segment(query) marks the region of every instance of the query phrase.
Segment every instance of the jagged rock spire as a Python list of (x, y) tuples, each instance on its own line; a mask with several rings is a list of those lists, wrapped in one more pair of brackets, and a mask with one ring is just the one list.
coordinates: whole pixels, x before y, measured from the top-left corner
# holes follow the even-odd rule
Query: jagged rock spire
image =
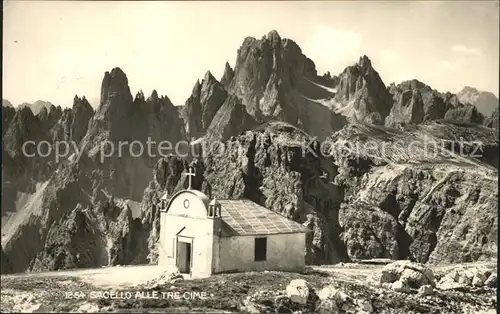
[(225, 65), (224, 73), (221, 79), (221, 84), (227, 89), (229, 86), (234, 76), (234, 72), (228, 62), (226, 62)]
[(198, 138), (203, 135), (210, 124), (213, 118), (222, 105), (227, 96), (226, 88), (207, 70), (202, 81), (197, 80), (193, 88), (192, 93), (187, 100), (183, 109), (186, 126), (189, 138)]

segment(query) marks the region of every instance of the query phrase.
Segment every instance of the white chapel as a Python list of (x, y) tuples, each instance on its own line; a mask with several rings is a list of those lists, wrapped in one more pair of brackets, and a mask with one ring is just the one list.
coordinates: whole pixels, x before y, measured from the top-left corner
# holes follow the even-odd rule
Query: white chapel
[(172, 269), (177, 268), (182, 273), (194, 276), (209, 276), (216, 273), (231, 272), (274, 270), (299, 271), (305, 267), (305, 250), (306, 233), (310, 230), (304, 226), (277, 213), (263, 207), (249, 200), (224, 200), (210, 199), (202, 192), (191, 188), (191, 177), (195, 175), (191, 170), (185, 175), (189, 176), (189, 188), (178, 192), (169, 198), (165, 195), (162, 199), (160, 218), (160, 236), (158, 246), (159, 259), (158, 264)]

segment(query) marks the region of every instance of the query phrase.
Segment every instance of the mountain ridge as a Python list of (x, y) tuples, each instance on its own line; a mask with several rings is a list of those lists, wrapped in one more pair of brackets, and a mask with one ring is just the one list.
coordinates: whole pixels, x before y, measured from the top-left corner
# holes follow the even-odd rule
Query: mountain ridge
[[(498, 114), (485, 118), (473, 105), (462, 103), (456, 94), (438, 92), (416, 79), (386, 86), (366, 55), (337, 75), (318, 75), (314, 64), (293, 40), (281, 38), (275, 30), (258, 39), (249, 36), (243, 40), (234, 69), (226, 62), (220, 82), (208, 71), (194, 86), (183, 107), (177, 107), (154, 89), (147, 98), (141, 90), (133, 98), (125, 71), (117, 67), (103, 73), (99, 105), (94, 111), (85, 97), (74, 96), (72, 109), (50, 106), (34, 114), (30, 107), (13, 108), (2, 105), (3, 133), (3, 182), (2, 215), (6, 228), (2, 238), (2, 258), (9, 266), (4, 272), (39, 271), (79, 267), (154, 262), (159, 223), (158, 198), (186, 187), (187, 181), (181, 174), (189, 165), (198, 173), (192, 186), (211, 195), (229, 198), (245, 197), (310, 227), (314, 231), (308, 240), (307, 259), (309, 263), (333, 263), (354, 258), (408, 258), (425, 262), (441, 257), (450, 261), (475, 260), (493, 254), (497, 225), (493, 211), (498, 192), (492, 173), (498, 173)], [(135, 156), (131, 150), (109, 156), (102, 143), (145, 142), (149, 140), (176, 143), (183, 141), (193, 145), (217, 142), (227, 144), (229, 151), (221, 157), (200, 145), (201, 156), (186, 146), (182, 151), (169, 151), (170, 156)], [(22, 144), (29, 140), (46, 141), (53, 145), (62, 141), (74, 141), (76, 151), (57, 162), (49, 157), (28, 157), (21, 154)], [(347, 143), (360, 143), (362, 150), (351, 156), (324, 156), (321, 143), (327, 141), (340, 153)], [(461, 137), (471, 141), (461, 145), (470, 154), (475, 140), (483, 143), (483, 158), (457, 155), (455, 144)], [(390, 147), (389, 151), (368, 153), (363, 145), (367, 139), (382, 145), (391, 144), (394, 139), (403, 140), (403, 147)], [(434, 158), (423, 146), (429, 138), (442, 145)], [(449, 237), (441, 234), (439, 228), (449, 231), (455, 221), (464, 227)], [(424, 232), (418, 233), (419, 216), (423, 216)], [(460, 239), (464, 234), (473, 239), (463, 244)], [(416, 145), (412, 152), (407, 150), (411, 139)], [(303, 155), (303, 144), (312, 149)], [(453, 250), (464, 252), (464, 257), (453, 254)], [(475, 184), (486, 177), (488, 184)], [(480, 220), (478, 212), (491, 219)], [(364, 221), (378, 221), (368, 227)], [(461, 173), (460, 166), (469, 169)]]

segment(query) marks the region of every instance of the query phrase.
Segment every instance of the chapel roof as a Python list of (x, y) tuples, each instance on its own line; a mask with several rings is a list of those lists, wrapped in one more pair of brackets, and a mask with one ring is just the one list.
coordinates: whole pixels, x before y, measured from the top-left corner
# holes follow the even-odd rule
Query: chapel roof
[(169, 203), (180, 194), (185, 193), (192, 193), (201, 199), (207, 208), (211, 203), (216, 202), (221, 205), (221, 216), (223, 224), (224, 233), (228, 236), (265, 235), (275, 234), (294, 233), (310, 232), (310, 229), (280, 214), (266, 208), (250, 200), (245, 199), (235, 200), (220, 200), (218, 199), (210, 201), (207, 195), (202, 192), (197, 190), (190, 189), (180, 191), (176, 193), (170, 198)]
[(310, 232), (310, 229), (288, 218), (259, 205), (252, 201), (243, 199), (244, 200), (217, 200), (221, 205), (221, 217), (226, 229), (230, 230), (231, 235), (267, 235), (272, 234), (295, 233)]

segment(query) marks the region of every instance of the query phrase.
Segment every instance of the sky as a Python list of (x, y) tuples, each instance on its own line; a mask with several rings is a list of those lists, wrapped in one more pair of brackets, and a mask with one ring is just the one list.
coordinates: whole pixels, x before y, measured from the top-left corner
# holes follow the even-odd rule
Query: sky
[(39, 100), (49, 101), (56, 105), (71, 106), (74, 95), (85, 96), (94, 106), (98, 105), (101, 84), (104, 72), (119, 66), (127, 75), (132, 94), (142, 90), (149, 96), (154, 88), (162, 95), (167, 95), (175, 105), (184, 105), (197, 79), (201, 80), (208, 69), (218, 80), (222, 76), (226, 60), (234, 68), (238, 49), (246, 36), (260, 38), (271, 30), (277, 30), (282, 38), (289, 38), (298, 43), (304, 54), (314, 61), (320, 73), (338, 74), (347, 66), (357, 62), (360, 56), (367, 55), (386, 85), (416, 78), (440, 91), (457, 92), (467, 85), (498, 94), (499, 78), (499, 11), (497, 1), (341, 1), (213, 2), (66, 1), (4, 1), (3, 14), (3, 76), (2, 97), (11, 101), (14, 105)]

